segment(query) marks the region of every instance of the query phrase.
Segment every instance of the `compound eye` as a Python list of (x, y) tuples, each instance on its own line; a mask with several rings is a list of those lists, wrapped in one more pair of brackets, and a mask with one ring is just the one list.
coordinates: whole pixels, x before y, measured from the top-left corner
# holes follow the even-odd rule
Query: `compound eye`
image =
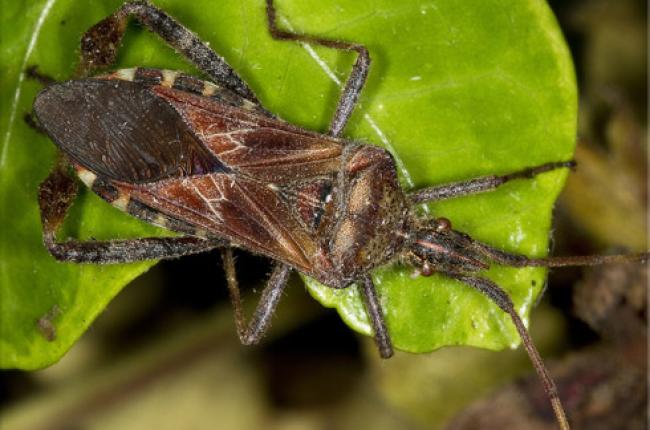
[(429, 263), (428, 262), (424, 262), (423, 266), (421, 268), (420, 272), (421, 276), (428, 277), (432, 275), (433, 273), (433, 269)]
[(435, 219), (435, 230), (438, 232), (443, 232), (451, 230), (452, 226), (451, 221), (446, 218), (443, 217)]

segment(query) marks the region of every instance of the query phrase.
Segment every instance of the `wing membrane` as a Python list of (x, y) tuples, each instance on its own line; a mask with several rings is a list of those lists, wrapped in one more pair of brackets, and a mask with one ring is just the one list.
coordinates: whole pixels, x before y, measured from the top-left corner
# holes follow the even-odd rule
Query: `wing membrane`
[(127, 81), (110, 81), (98, 79), (87, 79), (58, 83), (47, 87), (37, 97), (34, 108), (40, 122), (57, 145), (71, 158), (88, 169), (114, 180), (135, 183), (155, 182), (166, 178), (199, 174), (226, 170), (222, 163), (198, 139), (169, 104), (140, 84)]
[[(343, 152), (343, 141), (301, 129), (255, 109), (235, 106), (201, 95), (159, 85), (143, 87), (131, 82), (114, 84), (132, 90), (145, 101), (116, 107), (113, 117), (120, 119), (120, 112), (128, 111), (132, 120), (131, 128), (137, 131), (137, 118), (158, 118), (149, 112), (151, 104), (165, 116), (156, 120), (151, 132), (134, 133), (133, 144), (127, 139), (119, 138), (115, 144), (109, 137), (98, 139), (110, 145), (123, 144), (130, 147), (120, 154), (130, 157), (129, 148), (135, 147), (139, 152), (124, 164), (130, 170), (126, 173), (116, 168), (108, 172), (85, 163), (92, 170), (105, 175), (134, 199), (162, 213), (224, 238), (239, 246), (284, 262), (304, 272), (318, 276), (329, 265), (319, 228), (326, 226), (332, 212), (331, 195)], [(97, 84), (103, 91), (112, 91), (112, 87), (103, 83)], [(96, 109), (103, 109), (100, 102)]]
[(169, 102), (192, 128), (200, 141), (226, 166), (234, 171), (265, 182), (288, 183), (300, 179), (325, 175), (336, 172), (339, 167), (343, 141), (301, 129), (285, 122), (248, 109), (234, 107), (218, 103), (206, 98), (164, 87), (156, 87), (155, 91)]
[(200, 228), (228, 239), (236, 244), (288, 263), (308, 273), (312, 271), (311, 260), (320, 253), (321, 246), (296, 220), (291, 211), (273, 190), (256, 181), (227, 174), (209, 174), (199, 176), (171, 179), (152, 184), (139, 185), (131, 189), (131, 196), (139, 201), (164, 213), (190, 222)]

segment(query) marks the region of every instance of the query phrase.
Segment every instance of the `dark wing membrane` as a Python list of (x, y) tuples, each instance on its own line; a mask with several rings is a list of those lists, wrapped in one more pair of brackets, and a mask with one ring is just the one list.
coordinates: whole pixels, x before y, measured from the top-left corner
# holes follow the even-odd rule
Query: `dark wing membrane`
[(169, 102), (191, 127), (194, 132), (204, 145), (226, 166), (236, 172), (253, 177), (261, 181), (281, 184), (335, 173), (340, 167), (340, 159), (343, 147), (341, 140), (304, 130), (282, 121), (252, 110), (232, 107), (207, 98), (157, 85), (153, 90)]
[(128, 81), (88, 79), (61, 83), (47, 87), (38, 95), (33, 107), (39, 121), (58, 146), (75, 161), (90, 170), (111, 179), (131, 183), (144, 183), (158, 181), (166, 178), (227, 171), (225, 167), (205, 146), (201, 144), (173, 108), (144, 85)]
[(331, 196), (333, 189), (334, 178), (328, 177), (318, 179), (314, 179), (307, 181), (299, 181), (283, 186), (277, 186), (276, 193), (278, 198), (282, 200), (285, 205), (290, 208), (296, 219), (300, 222), (302, 226), (312, 234), (317, 235), (329, 226), (334, 206)]
[(274, 190), (257, 181), (229, 174), (210, 174), (198, 176), (166, 180), (157, 183), (134, 186), (130, 191), (131, 197), (147, 205), (173, 217), (185, 220), (206, 231), (226, 238), (235, 244), (289, 264), (307, 273), (312, 272), (312, 262), (322, 254), (320, 246), (292, 215), (290, 208), (282, 202)]

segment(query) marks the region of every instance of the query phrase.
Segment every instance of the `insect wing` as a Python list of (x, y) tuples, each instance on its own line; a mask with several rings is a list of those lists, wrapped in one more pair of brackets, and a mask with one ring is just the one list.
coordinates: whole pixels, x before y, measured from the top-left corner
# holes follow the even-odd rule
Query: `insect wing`
[(341, 140), (301, 129), (285, 122), (250, 109), (237, 108), (197, 95), (160, 86), (152, 89), (173, 106), (205, 146), (226, 166), (236, 172), (264, 182), (278, 184), (287, 184), (300, 180), (331, 175), (340, 169), (340, 159), (343, 147)]
[(184, 175), (192, 175), (225, 170), (221, 162), (206, 149), (169, 104), (139, 83), (115, 80), (87, 79), (60, 83), (49, 86), (39, 93), (34, 104), (34, 109), (40, 123), (57, 145), (73, 160), (87, 169), (111, 180), (133, 183), (146, 183)]
[(88, 79), (52, 85), (39, 94), (34, 109), (53, 140), (78, 165), (109, 181), (120, 190), (120, 194), (166, 215), (193, 225), (206, 234), (224, 237), (245, 248), (288, 263), (308, 273), (312, 272), (311, 262), (323, 251), (314, 227), (322, 220), (335, 176), (340, 164), (342, 146), (340, 141), (295, 127), (247, 105), (240, 107), (211, 98), (178, 89), (121, 80)]
[(256, 181), (234, 175), (217, 173), (183, 178), (177, 178), (135, 187), (130, 191), (131, 197), (172, 217), (184, 220), (211, 234), (227, 238), (237, 245), (288, 263), (307, 272), (311, 272), (310, 258), (319, 253), (320, 247), (314, 238), (295, 220), (289, 207), (283, 202), (275, 191)]
[(233, 107), (205, 97), (161, 86), (156, 86), (151, 89), (172, 106), (201, 142), (219, 161), (227, 171), (167, 179), (153, 183), (131, 187), (131, 196), (145, 204), (171, 216), (188, 221), (207, 232), (228, 238), (235, 244), (287, 263), (307, 273), (316, 273), (312, 263), (321, 261), (324, 250), (316, 230), (327, 217), (328, 210), (332, 203), (329, 194), (340, 166), (343, 147), (340, 140), (303, 130), (254, 110)]

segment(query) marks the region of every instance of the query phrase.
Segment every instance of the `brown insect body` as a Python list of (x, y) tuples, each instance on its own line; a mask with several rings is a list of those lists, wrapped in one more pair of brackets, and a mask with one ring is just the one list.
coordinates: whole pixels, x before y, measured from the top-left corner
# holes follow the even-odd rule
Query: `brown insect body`
[(34, 105), (36, 115), (52, 138), (73, 162), (81, 178), (93, 178), (86, 184), (110, 203), (143, 219), (183, 233), (197, 236), (226, 238), (232, 244), (283, 262), (333, 288), (344, 288), (375, 267), (386, 264), (400, 252), (410, 229), (408, 204), (398, 182), (394, 161), (388, 152), (380, 148), (359, 144), (305, 130), (280, 120), (222, 88), (176, 72), (147, 69), (119, 70), (106, 76), (51, 85), (38, 96)]
[[(358, 56), (344, 87), (327, 134), (307, 131), (276, 118), (260, 106), (251, 89), (221, 57), (175, 19), (146, 1), (130, 1), (88, 30), (82, 38), (78, 80), (51, 84), (51, 80), (32, 72), (32, 76), (49, 85), (37, 97), (33, 107), (41, 127), (66, 155), (39, 188), (39, 199), (45, 247), (59, 260), (86, 263), (117, 263), (159, 258), (169, 258), (221, 248), (239, 338), (244, 344), (258, 343), (267, 329), (293, 268), (335, 289), (358, 284), (381, 356), (388, 359), (394, 353), (379, 298), (369, 273), (373, 268), (395, 261), (409, 263), (425, 276), (437, 271), (482, 293), (510, 316), (542, 382), (561, 429), (570, 428), (556, 388), (509, 296), (498, 285), (477, 273), (494, 263), (517, 267), (533, 266), (552, 267), (639, 261), (647, 261), (648, 253), (633, 255), (536, 258), (506, 253), (453, 230), (449, 219), (421, 219), (414, 208), (421, 203), (494, 190), (509, 181), (528, 178), (556, 169), (575, 166), (574, 161), (554, 161), (501, 176), (488, 176), (425, 188), (406, 194), (399, 185), (394, 160), (386, 150), (339, 138), (354, 109), (370, 68), (370, 54), (363, 45), (296, 34), (278, 29), (272, 0), (265, 1), (270, 34), (274, 39), (298, 41), (353, 52)], [(68, 172), (68, 161), (85, 184), (112, 205), (150, 223), (182, 233), (181, 237), (98, 241), (58, 240), (56, 234), (77, 193), (77, 184)], [(113, 64), (129, 18), (134, 18), (159, 36), (219, 85), (172, 71), (139, 68), (119, 70), (111, 74), (89, 78), (94, 72)], [(244, 319), (231, 247), (235, 246), (264, 255), (277, 262), (249, 323)]]

